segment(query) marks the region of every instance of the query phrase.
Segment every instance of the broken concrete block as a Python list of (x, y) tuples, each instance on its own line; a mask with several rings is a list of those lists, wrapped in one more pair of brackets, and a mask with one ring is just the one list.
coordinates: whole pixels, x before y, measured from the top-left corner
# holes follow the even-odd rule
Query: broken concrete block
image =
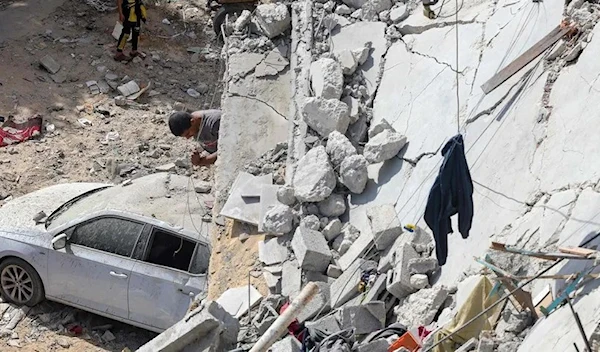
[(325, 199), (330, 196), (336, 185), (336, 178), (332, 167), (329, 162), (325, 147), (320, 146), (310, 150), (298, 161), (295, 175), (293, 180), (294, 192), (296, 198), (303, 202), (317, 202)]
[(427, 275), (421, 274), (415, 274), (410, 277), (410, 283), (414, 288), (419, 290), (425, 288), (429, 286), (429, 281)]
[(47, 55), (40, 60), (40, 65), (47, 70), (50, 74), (55, 74), (59, 71), (61, 67), (51, 56)]
[(341, 232), (334, 240), (332, 244), (332, 248), (336, 250), (340, 255), (344, 255), (352, 245), (360, 236), (360, 231), (350, 223), (347, 223), (342, 226)]
[(302, 272), (298, 265), (298, 263), (295, 259), (294, 261), (287, 261), (283, 263), (282, 268), (282, 280), (281, 282), (282, 288), (281, 292), (283, 296), (291, 297), (289, 298), (292, 299), (299, 294), (301, 288), (302, 280)]
[(345, 135), (337, 131), (334, 131), (329, 134), (327, 143), (326, 150), (330, 158), (332, 164), (336, 167), (340, 165), (344, 159), (352, 155), (357, 155), (356, 149), (348, 139)]
[(392, 126), (388, 123), (386, 119), (382, 119), (379, 123), (376, 124), (372, 124), (369, 130), (368, 134), (369, 138), (373, 138), (374, 137), (378, 134), (385, 130), (389, 130), (395, 132), (395, 131)]
[(429, 257), (427, 258), (416, 258), (409, 260), (408, 265), (408, 270), (410, 274), (429, 274), (435, 272), (439, 267), (438, 260), (435, 258)]
[(329, 58), (322, 58), (310, 64), (311, 86), (315, 96), (325, 99), (334, 99), (339, 100), (343, 90), (343, 73), (342, 68), (336, 60)]
[(255, 287), (250, 285), (228, 289), (215, 301), (220, 305), (230, 314), (238, 319), (248, 311), (249, 307), (252, 307), (259, 303), (263, 297)]
[(350, 124), (354, 123), (358, 120), (359, 116), (359, 100), (351, 96), (346, 96), (341, 99), (341, 101), (345, 103), (349, 106), (350, 112)]
[(259, 260), (266, 265), (271, 265), (279, 263), (283, 263), (288, 257), (288, 249), (281, 243), (279, 238), (271, 238), (271, 239), (259, 242), (258, 245)]
[(283, 204), (290, 206), (294, 205), (296, 203), (296, 199), (294, 193), (294, 188), (290, 185), (283, 185), (278, 189), (277, 194), (277, 200)]
[(269, 352), (299, 352), (302, 350), (302, 346), (298, 340), (293, 336), (288, 336), (283, 339), (275, 343), (269, 348)]
[(284, 234), (289, 232), (292, 230), (293, 222), (293, 214), (292, 210), (289, 206), (285, 205), (277, 205), (266, 212), (265, 217), (263, 221), (263, 231), (266, 232), (276, 234)]
[(356, 9), (360, 9), (368, 0), (342, 0), (344, 4)]
[(329, 315), (314, 321), (305, 323), (305, 326), (310, 329), (315, 329), (323, 332), (329, 335), (339, 332), (341, 329), (338, 321), (335, 315)]
[(212, 185), (210, 182), (200, 181), (201, 182), (196, 182), (194, 185), (196, 194), (197, 193), (210, 193), (212, 189)]
[(395, 208), (393, 204), (385, 204), (381, 205), (377, 205), (371, 206), (366, 209), (366, 214), (369, 221), (374, 238), (376, 248), (380, 251), (384, 250), (391, 246), (398, 236), (399, 236), (403, 233), (402, 226), (397, 216)]
[(254, 225), (258, 226), (261, 221), (261, 203), (256, 201), (253, 199), (248, 199), (241, 196), (243, 190), (243, 186), (251, 182), (256, 184), (269, 185), (272, 183), (272, 176), (268, 175), (257, 177), (245, 172), (240, 172), (238, 175), (231, 188), (230, 195), (225, 204), (221, 210), (220, 215)]
[(368, 261), (361, 258), (358, 258), (350, 264), (340, 277), (336, 279), (334, 283), (332, 283), (330, 288), (331, 300), (331, 307), (336, 308), (342, 305), (358, 295), (359, 293), (356, 287), (360, 281), (363, 272), (375, 269), (377, 267), (377, 263), (373, 261)]
[(342, 69), (343, 75), (352, 75), (356, 70), (358, 66), (358, 63), (356, 59), (351, 50), (344, 50), (337, 55), (337, 59)]
[(378, 301), (374, 301), (366, 304), (354, 306), (343, 306), (338, 312), (338, 318), (342, 329), (354, 328), (354, 333), (357, 335), (367, 334), (382, 329), (385, 325), (386, 311), (384, 302)]
[(255, 71), (255, 76), (258, 77), (274, 76), (285, 69), (289, 65), (289, 61), (281, 55), (280, 51), (277, 48), (273, 49), (261, 63), (256, 66)]
[(236, 20), (234, 24), (234, 28), (237, 32), (241, 31), (245, 28), (247, 27), (251, 20), (251, 12), (248, 10), (243, 10), (242, 12)]
[(367, 135), (368, 126), (367, 125), (367, 115), (360, 115), (357, 121), (349, 126), (347, 132), (347, 136), (354, 146), (363, 145)]
[(406, 5), (407, 4), (399, 3), (390, 11), (390, 21), (393, 23), (398, 23), (402, 21), (408, 17), (410, 13)]
[(364, 190), (368, 181), (368, 161), (361, 155), (352, 155), (344, 160), (341, 164), (339, 172), (340, 174), (340, 182), (350, 190), (350, 192), (357, 194), (361, 194)]
[(228, 62), (228, 72), (229, 76), (233, 77), (237, 76), (244, 77), (255, 69), (258, 64), (264, 60), (264, 54), (254, 53), (241, 53), (237, 54), (229, 55)]
[(276, 4), (262, 4), (256, 7), (255, 14), (256, 23), (257, 23), (264, 34), (269, 38), (273, 38), (285, 32), (291, 26), (291, 18), (286, 5), (282, 3)]
[(355, 260), (363, 255), (372, 248), (373, 244), (373, 237), (371, 231), (366, 231), (361, 233), (359, 237), (352, 245), (344, 255), (339, 258), (338, 263), (342, 270), (347, 270)]
[(562, 40), (558, 40), (560, 41), (555, 45), (546, 58), (546, 60), (551, 61), (556, 59), (562, 55), (566, 50), (567, 48), (566, 41)]
[(407, 267), (410, 259), (419, 258), (418, 254), (414, 249), (411, 244), (405, 243), (396, 251), (392, 254), (392, 269), (388, 270), (386, 287), (388, 292), (400, 299), (404, 298), (414, 292), (415, 290), (410, 281), (410, 274)]
[[(364, 21), (375, 21), (379, 20), (381, 14), (385, 12), (391, 8), (392, 4), (391, 0), (369, 0), (364, 6), (363, 4), (361, 16)], [(385, 15), (381, 17), (386, 17)], [(389, 17), (389, 14), (386, 16)]]
[(272, 273), (264, 270), (263, 275), (266, 283), (269, 288), (270, 293), (277, 293), (281, 292), (281, 276)]
[(333, 219), (328, 223), (322, 231), (322, 232), (324, 236), (327, 241), (331, 241), (337, 237), (340, 233), (342, 228), (342, 224), (340, 220), (338, 219)]
[(132, 81), (127, 82), (127, 83), (117, 87), (117, 88), (121, 95), (127, 97), (140, 91), (140, 88), (136, 82), (132, 80)]
[(333, 278), (339, 278), (339, 276), (341, 276), (343, 272), (342, 271), (338, 266), (331, 264), (330, 264), (327, 269), (327, 276)]
[(479, 337), (479, 342), (477, 346), (477, 352), (494, 352), (495, 343), (490, 331), (482, 331)]
[(302, 310), (298, 313), (297, 318), (300, 323), (304, 323), (306, 321), (311, 319), (319, 314), (323, 314), (329, 312), (330, 308), (330, 285), (325, 282), (315, 282), (319, 289), (317, 293), (305, 306)]
[(581, 42), (578, 42), (571, 50), (566, 56), (565, 59), (566, 62), (571, 62), (577, 59), (583, 50), (583, 48), (581, 44)]
[(301, 219), (300, 226), (311, 230), (318, 231), (319, 231), (320, 227), (320, 222), (319, 218), (315, 215), (309, 215)]
[(397, 322), (404, 324), (407, 326), (427, 326), (432, 322), (448, 296), (449, 292), (447, 288), (443, 286), (439, 286), (427, 289), (423, 289), (409, 296), (405, 299), (401, 301), (399, 305), (394, 308), (394, 312), (398, 317)]
[(299, 264), (302, 269), (320, 272), (325, 272), (332, 258), (332, 256), (326, 241), (321, 233), (301, 226), (299, 226), (296, 231), (292, 240), (291, 245)]
[(363, 154), (368, 162), (373, 163), (383, 162), (396, 156), (405, 145), (407, 141), (407, 137), (398, 133), (386, 129), (379, 133), (369, 140), (369, 141), (365, 146)]
[(372, 48), (373, 43), (369, 41), (365, 43), (364, 47), (357, 49), (355, 49), (352, 51), (355, 58), (359, 65), (363, 65), (367, 60), (369, 56), (371, 48)]
[(376, 301), (381, 294), (385, 289), (386, 287), (387, 275), (385, 274), (380, 274), (372, 285), (371, 287), (365, 296), (363, 302), (366, 303), (374, 301)]
[(340, 194), (333, 194), (317, 204), (321, 214), (328, 217), (337, 217), (343, 214), (346, 210), (346, 206), (345, 197)]

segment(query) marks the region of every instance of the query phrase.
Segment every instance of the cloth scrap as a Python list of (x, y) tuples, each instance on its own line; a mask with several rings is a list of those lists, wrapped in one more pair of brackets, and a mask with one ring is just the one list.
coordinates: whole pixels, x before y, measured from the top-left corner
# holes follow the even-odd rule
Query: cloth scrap
[(38, 113), (25, 122), (21, 123), (17, 123), (13, 121), (10, 118), (0, 126), (0, 147), (18, 143), (25, 141), (40, 134), (42, 125), (42, 118)]

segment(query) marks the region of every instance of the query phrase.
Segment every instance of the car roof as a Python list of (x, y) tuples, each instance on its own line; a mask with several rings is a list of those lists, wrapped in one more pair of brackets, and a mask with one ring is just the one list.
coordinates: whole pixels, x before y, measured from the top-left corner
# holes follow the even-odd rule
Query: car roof
[(53, 219), (48, 229), (52, 231), (81, 220), (103, 215), (117, 215), (148, 223), (174, 231), (199, 241), (208, 243), (211, 225), (201, 220), (207, 212), (203, 201), (209, 199), (207, 195), (196, 193), (191, 180), (187, 177), (165, 173), (157, 173), (132, 180), (130, 184), (123, 184), (110, 187), (89, 195), (73, 204)]

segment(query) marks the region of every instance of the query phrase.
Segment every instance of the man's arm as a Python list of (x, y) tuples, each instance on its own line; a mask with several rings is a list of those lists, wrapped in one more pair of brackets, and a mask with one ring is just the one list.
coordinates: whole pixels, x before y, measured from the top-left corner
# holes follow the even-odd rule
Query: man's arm
[(204, 158), (206, 161), (208, 166), (214, 164), (217, 158), (217, 152), (215, 152), (213, 153), (208, 155)]
[(122, 24), (124, 22), (125, 18), (122, 7), (122, 1), (124, 0), (117, 0), (117, 7), (119, 14), (119, 20)]
[(197, 166), (201, 166), (210, 165), (214, 164), (217, 158), (217, 152), (212, 153), (205, 156), (201, 156), (199, 152), (195, 151), (192, 155), (191, 160), (192, 164)]

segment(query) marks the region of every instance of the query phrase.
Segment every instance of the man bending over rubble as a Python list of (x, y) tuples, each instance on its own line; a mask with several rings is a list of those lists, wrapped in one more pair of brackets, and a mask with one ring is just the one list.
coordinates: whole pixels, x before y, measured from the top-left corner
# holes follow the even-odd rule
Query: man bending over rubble
[(214, 164), (217, 158), (217, 147), (219, 132), (221, 114), (221, 110), (201, 110), (190, 113), (188, 112), (175, 112), (169, 118), (169, 127), (172, 133), (176, 136), (183, 137), (189, 139), (193, 137), (199, 142), (201, 147), (207, 153), (202, 153), (198, 150), (194, 151), (191, 158), (192, 164), (200, 166)]

